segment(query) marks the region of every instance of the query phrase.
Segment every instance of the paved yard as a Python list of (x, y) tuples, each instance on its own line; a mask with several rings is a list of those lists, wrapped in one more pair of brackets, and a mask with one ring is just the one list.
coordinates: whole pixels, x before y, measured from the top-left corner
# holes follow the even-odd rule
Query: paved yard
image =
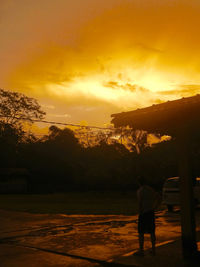
[[(0, 210), (0, 237), (1, 241), (0, 246), (1, 267), (12, 267), (17, 266), (21, 267), (28, 266), (39, 267), (53, 266), (57, 267), (66, 266), (102, 266), (120, 256), (131, 253), (138, 248), (137, 235), (137, 216), (109, 215), (70, 215), (58, 214), (54, 215), (42, 214), (34, 214), (19, 212), (15, 212)], [(181, 230), (179, 220), (180, 215), (178, 210), (173, 213), (169, 213), (166, 210), (156, 213), (157, 219), (157, 245), (159, 246), (179, 238)], [(147, 250), (150, 246), (150, 241), (148, 236), (145, 245)], [(199, 226), (200, 216), (200, 211), (197, 211), (197, 226)]]

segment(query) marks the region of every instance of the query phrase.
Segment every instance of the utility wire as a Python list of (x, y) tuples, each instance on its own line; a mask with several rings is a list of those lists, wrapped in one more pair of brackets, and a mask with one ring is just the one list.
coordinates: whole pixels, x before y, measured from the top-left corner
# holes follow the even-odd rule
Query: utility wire
[[(35, 119), (22, 118), (14, 117), (9, 117), (17, 120), (22, 120), (36, 122), (44, 123), (49, 124), (55, 124), (59, 125), (70, 126), (84, 128), (88, 129), (90, 128), (102, 130), (107, 130), (114, 131), (114, 129), (113, 128), (103, 127), (93, 126), (87, 125), (87, 126), (76, 124), (60, 122), (51, 121)], [(8, 118), (8, 116), (0, 116), (1, 117)]]

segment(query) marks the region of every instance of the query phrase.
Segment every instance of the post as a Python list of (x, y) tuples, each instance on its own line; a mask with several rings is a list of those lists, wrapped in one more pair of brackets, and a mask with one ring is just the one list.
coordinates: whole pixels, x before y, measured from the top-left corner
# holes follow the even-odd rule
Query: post
[(194, 203), (193, 188), (193, 184), (192, 177), (190, 172), (189, 155), (189, 138), (187, 132), (182, 128), (177, 135), (177, 143), (178, 157), (179, 165), (180, 187), (180, 195), (181, 217), (182, 243), (182, 251), (184, 259), (189, 259), (195, 257), (197, 253), (196, 235), (195, 216)]

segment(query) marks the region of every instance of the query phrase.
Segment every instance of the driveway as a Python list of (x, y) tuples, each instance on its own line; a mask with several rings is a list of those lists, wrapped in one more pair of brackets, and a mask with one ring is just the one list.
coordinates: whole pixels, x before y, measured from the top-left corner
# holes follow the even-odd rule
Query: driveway
[[(33, 214), (0, 210), (0, 250), (1, 266), (5, 267), (20, 266), (31, 266), (35, 267), (52, 266), (58, 267), (65, 266), (102, 266), (119, 256), (135, 251), (138, 247), (137, 236), (137, 216), (111, 215), (73, 215), (57, 214), (53, 215), (45, 214)], [(156, 223), (157, 245), (159, 246), (179, 238), (181, 230), (180, 225), (180, 215), (178, 210), (172, 213), (168, 213), (167, 210), (156, 212)], [(149, 236), (146, 237), (145, 248), (147, 249), (151, 246)], [(200, 211), (197, 210), (197, 227), (199, 230), (200, 222)]]

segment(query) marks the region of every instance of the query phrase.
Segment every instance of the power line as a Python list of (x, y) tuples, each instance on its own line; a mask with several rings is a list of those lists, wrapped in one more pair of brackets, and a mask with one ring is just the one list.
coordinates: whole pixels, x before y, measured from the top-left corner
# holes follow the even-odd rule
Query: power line
[[(104, 127), (92, 126), (88, 125), (86, 126), (77, 124), (69, 123), (59, 122), (43, 120), (35, 119), (22, 118), (14, 117), (10, 117), (11, 118), (18, 120), (22, 120), (36, 122), (44, 123), (49, 124), (54, 124), (68, 126), (83, 128), (89, 129), (90, 128), (102, 130), (107, 130), (114, 131), (114, 129), (112, 128)], [(10, 116), (0, 116), (0, 117), (9, 118), (9, 117)]]
[(87, 125), (89, 126), (84, 126), (82, 125), (69, 123), (57, 122), (53, 121), (39, 120), (31, 120), (35, 122), (40, 122), (50, 124), (55, 124), (69, 126), (77, 127), (86, 128), (102, 129), (103, 130), (114, 130), (111, 128), (105, 127), (91, 126)]

